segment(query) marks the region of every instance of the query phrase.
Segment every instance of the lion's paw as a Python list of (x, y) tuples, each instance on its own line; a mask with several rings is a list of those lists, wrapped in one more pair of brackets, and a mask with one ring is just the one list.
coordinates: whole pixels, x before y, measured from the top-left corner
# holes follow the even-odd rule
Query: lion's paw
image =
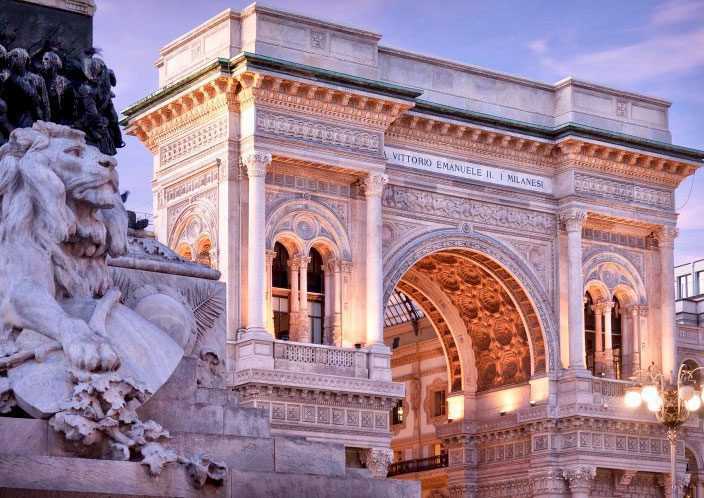
[(120, 365), (120, 361), (119, 357), (111, 345), (107, 343), (104, 339), (92, 333), (79, 332), (62, 342), (62, 347), (70, 363), (77, 368), (90, 371), (107, 371), (116, 370)]

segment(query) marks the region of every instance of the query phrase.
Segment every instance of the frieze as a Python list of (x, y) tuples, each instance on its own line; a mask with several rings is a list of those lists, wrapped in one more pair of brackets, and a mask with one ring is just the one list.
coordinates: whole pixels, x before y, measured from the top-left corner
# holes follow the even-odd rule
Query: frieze
[(269, 184), (301, 191), (301, 190), (315, 193), (337, 197), (349, 198), (351, 194), (351, 188), (349, 184), (334, 182), (313, 177), (296, 175), (275, 171), (267, 175), (266, 182)]
[(383, 198), (384, 207), (399, 210), (406, 213), (414, 213), (454, 219), (496, 227), (528, 231), (545, 235), (554, 235), (556, 228), (555, 216), (551, 214), (459, 197), (389, 184), (384, 191)]
[(590, 240), (640, 249), (647, 249), (653, 247), (647, 243), (646, 237), (634, 235), (595, 229), (596, 228), (584, 228), (582, 232), (582, 238), (586, 240)]
[(257, 115), (257, 130), (271, 135), (283, 137), (354, 151), (370, 153), (380, 153), (382, 145), (382, 134), (375, 132), (370, 132), (359, 129), (331, 125), (317, 121), (260, 111)]
[(631, 183), (627, 183), (584, 174), (576, 173), (574, 178), (576, 192), (584, 193), (600, 197), (604, 197), (612, 200), (616, 199), (625, 202), (633, 202), (653, 207), (669, 209), (673, 209), (673, 194), (667, 191), (635, 185)]
[(170, 204), (196, 191), (202, 190), (211, 185), (217, 184), (219, 175), (218, 167), (212, 167), (177, 183), (168, 186), (164, 188), (163, 199), (166, 204)]
[(173, 141), (162, 146), (160, 150), (160, 165), (162, 168), (167, 165), (189, 156), (206, 148), (213, 143), (219, 142), (227, 138), (228, 128), (227, 123), (227, 119), (224, 117), (215, 121), (200, 127)]

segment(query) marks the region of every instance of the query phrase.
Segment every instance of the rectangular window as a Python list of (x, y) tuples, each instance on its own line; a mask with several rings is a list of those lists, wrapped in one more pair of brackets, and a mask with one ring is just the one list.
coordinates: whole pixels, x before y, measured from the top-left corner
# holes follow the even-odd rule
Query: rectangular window
[(682, 299), (686, 298), (690, 296), (690, 292), (689, 292), (691, 281), (691, 275), (684, 275), (677, 278), (678, 286), (678, 294), (677, 298)]
[(446, 413), (446, 390), (441, 390), (439, 391), (434, 391), (433, 417), (444, 416)]
[(437, 443), (433, 445), (433, 454), (434, 456), (438, 456), (442, 454), (442, 444), (438, 443)]
[(698, 271), (696, 274), (697, 286), (698, 294), (704, 294), (704, 271)]
[(323, 344), (323, 301), (309, 301), (309, 311), (310, 327), (312, 342), (316, 344)]
[(272, 296), (272, 304), (274, 319), (274, 324), (275, 338), (283, 340), (289, 340), (289, 307), (288, 296)]

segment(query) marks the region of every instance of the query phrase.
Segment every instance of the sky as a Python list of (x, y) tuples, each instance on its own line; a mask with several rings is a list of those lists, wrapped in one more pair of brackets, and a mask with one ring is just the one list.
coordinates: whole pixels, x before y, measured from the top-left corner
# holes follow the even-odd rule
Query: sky
[[(593, 0), (589, 1), (539, 0), (446, 1), (430, 3), (425, 0), (267, 0), (265, 5), (370, 30), (383, 35), (380, 44), (474, 65), (550, 83), (569, 76), (666, 99), (673, 103), (670, 112), (670, 127), (675, 144), (704, 150), (704, 0)], [(101, 49), (106, 62), (115, 70), (118, 80), (115, 103), (118, 112), (158, 88), (155, 65), (160, 47), (227, 8), (239, 10), (251, 2), (231, 0), (97, 0), (97, 10), (94, 20), (94, 45)], [(675, 245), (675, 264), (704, 258), (704, 167), (680, 185), (676, 194), (680, 233)], [(148, 150), (133, 137), (127, 137), (127, 145), (117, 156), (121, 173), (121, 188), (132, 191), (127, 207), (139, 211), (152, 211), (152, 158)]]

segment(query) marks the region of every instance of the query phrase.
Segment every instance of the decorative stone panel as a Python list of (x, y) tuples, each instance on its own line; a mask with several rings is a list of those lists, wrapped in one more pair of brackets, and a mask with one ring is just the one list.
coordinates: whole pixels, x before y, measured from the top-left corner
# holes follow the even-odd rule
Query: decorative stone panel
[(265, 134), (317, 144), (352, 151), (376, 154), (381, 153), (383, 139), (381, 133), (367, 131), (360, 129), (333, 125), (319, 121), (273, 113), (260, 110), (257, 114), (257, 130)]
[(574, 180), (576, 192), (588, 194), (593, 196), (606, 198), (611, 201), (615, 200), (630, 203), (636, 203), (660, 209), (673, 209), (674, 205), (674, 200), (673, 193), (669, 191), (656, 189), (642, 186), (638, 186), (631, 183), (621, 182), (600, 177), (577, 173)]
[(228, 131), (227, 118), (222, 118), (188, 132), (188, 133), (177, 139), (164, 145), (160, 149), (160, 164), (161, 168), (186, 158), (214, 144), (226, 140)]
[(459, 220), (466, 223), (470, 222), (497, 228), (503, 228), (530, 232), (545, 235), (554, 236), (556, 228), (556, 222), (554, 214), (546, 213), (486, 202), (390, 184), (384, 189), (383, 200), (383, 207), (399, 210), (409, 216), (416, 214)]

